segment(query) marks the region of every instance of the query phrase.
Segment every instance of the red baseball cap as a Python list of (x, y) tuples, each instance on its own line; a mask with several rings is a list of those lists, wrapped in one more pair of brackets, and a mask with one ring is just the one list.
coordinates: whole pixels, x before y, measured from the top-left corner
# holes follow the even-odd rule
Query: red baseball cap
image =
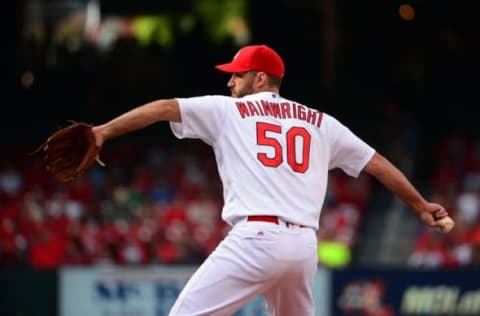
[(283, 78), (285, 69), (284, 68), (284, 64), (282, 58), (271, 48), (265, 45), (248, 45), (250, 46), (245, 46), (239, 50), (230, 63), (221, 64), (215, 66), (218, 70), (229, 73), (237, 73), (249, 71), (261, 71), (279, 78)]

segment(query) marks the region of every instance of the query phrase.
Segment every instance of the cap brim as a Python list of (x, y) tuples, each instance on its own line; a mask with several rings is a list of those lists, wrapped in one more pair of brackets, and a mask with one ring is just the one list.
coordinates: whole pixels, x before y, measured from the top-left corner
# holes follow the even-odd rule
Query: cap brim
[(227, 63), (225, 64), (215, 65), (215, 68), (221, 71), (228, 73), (236, 73), (245, 72), (249, 70), (250, 69), (245, 69), (231, 63)]

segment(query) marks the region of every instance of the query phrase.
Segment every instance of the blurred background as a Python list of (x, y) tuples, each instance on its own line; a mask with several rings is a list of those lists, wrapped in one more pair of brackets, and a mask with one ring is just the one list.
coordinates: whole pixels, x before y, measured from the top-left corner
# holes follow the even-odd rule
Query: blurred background
[[(222, 191), (211, 149), (199, 141), (177, 141), (164, 122), (111, 141), (101, 152), (107, 168), (96, 167), (72, 184), (57, 184), (43, 171), (39, 160), (28, 155), (52, 133), (72, 120), (101, 123), (138, 105), (159, 98), (182, 97), (209, 94), (230, 94), (226, 86), (228, 76), (215, 70), (212, 65), (229, 61), (242, 45), (264, 43), (277, 50), (287, 64), (281, 91), (281, 95), (335, 116), (403, 170), (427, 198), (445, 205), (458, 224), (454, 232), (445, 236), (422, 226), (407, 207), (366, 174), (355, 180), (336, 170), (332, 172), (318, 232), (319, 273), (314, 294), (323, 315), (480, 315), (480, 290), (477, 271), (480, 266), (480, 134), (476, 115), (479, 102), (480, 23), (472, 1), (460, 0), (349, 1), (345, 0), (187, 0), (183, 1), (63, 0), (15, 0), (4, 5), (4, 36), (0, 55), (3, 97), (0, 148), (0, 315), (123, 315), (164, 315), (193, 269), (211, 252), (229, 229), (220, 219)], [(260, 301), (247, 306), (238, 315), (265, 315)]]

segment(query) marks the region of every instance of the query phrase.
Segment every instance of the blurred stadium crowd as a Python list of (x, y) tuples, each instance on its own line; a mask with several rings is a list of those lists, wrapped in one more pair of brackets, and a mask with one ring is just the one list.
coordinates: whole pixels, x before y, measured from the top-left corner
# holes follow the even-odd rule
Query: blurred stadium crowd
[(443, 203), (456, 221), (456, 226), (452, 233), (445, 235), (429, 229), (421, 229), (416, 240), (413, 251), (408, 261), (408, 265), (413, 267), (434, 268), (442, 267), (451, 268), (456, 268), (464, 266), (480, 266), (480, 150), (480, 141), (466, 136), (460, 132), (453, 132), (439, 143), (432, 155), (435, 159), (435, 166), (430, 185), (431, 189), (431, 199)]
[[(105, 169), (97, 165), (86, 175), (69, 184), (57, 184), (42, 168), (39, 159), (19, 159), (20, 156), (2, 159), (0, 167), (0, 266), (27, 266), (40, 269), (55, 268), (62, 265), (90, 265), (113, 264), (124, 265), (161, 263), (168, 264), (199, 263), (213, 250), (230, 228), (221, 221), (222, 190), (212, 152), (203, 143), (193, 141), (164, 147), (157, 145), (143, 145), (123, 143), (119, 146), (107, 147), (101, 155), (108, 165)], [(459, 134), (452, 134), (441, 142), (436, 149), (437, 164), (431, 180), (431, 198), (446, 205), (458, 224), (452, 234), (444, 235), (430, 229), (420, 228), (411, 255), (406, 261), (407, 266), (427, 268), (480, 265), (480, 146)], [(368, 213), (368, 204), (373, 194), (372, 180), (363, 174), (357, 179), (350, 178), (341, 171), (333, 170), (330, 175), (327, 197), (319, 224), (319, 264), (338, 268), (353, 261), (351, 257), (363, 222)], [(337, 251), (333, 255), (328, 251)]]
[(109, 162), (107, 168), (95, 167), (86, 175), (69, 184), (54, 183), (34, 158), (25, 165), (16, 165), (10, 162), (3, 163), (0, 177), (1, 197), (0, 261), (2, 265), (28, 265), (38, 268), (53, 268), (63, 264), (142, 264), (159, 262), (164, 263), (186, 263), (199, 261), (213, 249), (226, 230), (219, 217), (220, 203), (215, 165), (192, 146), (183, 149), (181, 154), (175, 148), (168, 152), (153, 147), (140, 149), (124, 145), (119, 149), (103, 152), (103, 159)]

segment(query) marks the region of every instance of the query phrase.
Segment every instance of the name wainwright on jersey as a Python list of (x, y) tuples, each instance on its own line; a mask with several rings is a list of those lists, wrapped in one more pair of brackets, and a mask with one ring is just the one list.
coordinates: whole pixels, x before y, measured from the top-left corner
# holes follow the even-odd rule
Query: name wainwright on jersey
[(236, 102), (237, 108), (242, 119), (253, 116), (272, 116), (279, 119), (298, 119), (320, 128), (323, 116), (323, 113), (313, 109), (308, 108), (302, 105), (291, 102), (270, 102), (266, 100), (254, 100), (256, 101)]

